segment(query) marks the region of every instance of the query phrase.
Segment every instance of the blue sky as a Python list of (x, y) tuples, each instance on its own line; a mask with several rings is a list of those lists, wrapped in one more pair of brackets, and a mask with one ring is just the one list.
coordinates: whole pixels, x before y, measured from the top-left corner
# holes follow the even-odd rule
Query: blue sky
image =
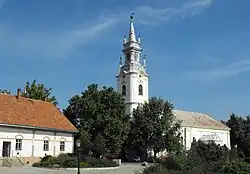
[(130, 9), (135, 12), (135, 31), (141, 35), (142, 46), (147, 57), (147, 69), (150, 76), (149, 86), (150, 90), (150, 96), (158, 96), (171, 101), (177, 109), (208, 113), (217, 119), (227, 119), (231, 112), (244, 116), (250, 114), (249, 106), (250, 102), (250, 13), (249, 9), (250, 1), (246, 0), (163, 0), (154, 1), (150, 0), (137, 1), (133, 0), (122, 1), (112, 0), (105, 1), (101, 0), (92, 1), (78, 0), (0, 0), (0, 60), (1, 64), (0, 73), (0, 88), (15, 92), (17, 88), (23, 87), (26, 81), (30, 81), (34, 79), (53, 89), (53, 94), (58, 98), (60, 108), (66, 107), (71, 96), (85, 90), (88, 84), (95, 83), (116, 87), (116, 81), (115, 76), (117, 72), (119, 59), (121, 53), (123, 36), (128, 34)]

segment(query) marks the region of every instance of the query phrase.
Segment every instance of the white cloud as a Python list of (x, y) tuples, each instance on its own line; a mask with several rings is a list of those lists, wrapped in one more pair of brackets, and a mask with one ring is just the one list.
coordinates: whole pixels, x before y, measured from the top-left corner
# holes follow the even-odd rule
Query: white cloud
[(250, 60), (244, 60), (235, 62), (225, 65), (219, 66), (212, 68), (208, 69), (204, 69), (195, 71), (192, 71), (187, 75), (191, 78), (197, 79), (198, 78), (206, 80), (210, 79), (214, 79), (231, 76), (240, 74), (245, 72), (249, 72), (250, 70)]
[(8, 52), (9, 56), (11, 53), (25, 56), (29, 59), (29, 57), (33, 59), (37, 56), (51, 59), (56, 59), (66, 57), (79, 46), (93, 41), (109, 30), (112, 26), (116, 24), (116, 19), (110, 19), (103, 21), (97, 21), (84, 27), (78, 29), (68, 30), (55, 31), (46, 33), (40, 32), (35, 31), (31, 33), (28, 32), (21, 35), (18, 35), (7, 27), (3, 25), (0, 25), (0, 40), (8, 41), (4, 43), (0, 43), (0, 50)]
[[(20, 32), (16, 27), (10, 28), (6, 26), (0, 22), (0, 40), (5, 41), (0, 43), (0, 50), (3, 55), (4, 51), (9, 58), (11, 55), (21, 57), (31, 58), (33, 59), (39, 56), (39, 57), (46, 58), (52, 60), (67, 57), (72, 54), (72, 51), (76, 51), (78, 46), (82, 46), (87, 43), (95, 41), (99, 38), (105, 33), (113, 31), (118, 24), (128, 22), (128, 10), (122, 9), (114, 9), (114, 10), (101, 14), (97, 19), (87, 25), (85, 25), (81, 28), (79, 28), (68, 30), (63, 30), (53, 31), (48, 28), (47, 32), (43, 31), (26, 31)], [(176, 17), (185, 17), (190, 15), (194, 15), (198, 14), (201, 10), (206, 8), (210, 6), (213, 0), (192, 0), (187, 3), (183, 4), (178, 8), (163, 8), (159, 9), (148, 6), (140, 6), (134, 9), (136, 16), (136, 20), (140, 21), (143, 25), (151, 25), (153, 26), (160, 23), (165, 22), (170, 19)], [(0, 7), (4, 2), (4, 0), (0, 0)]]
[(173, 7), (159, 8), (155, 8), (148, 6), (143, 6), (139, 7), (135, 10), (136, 14), (136, 17), (140, 20), (141, 24), (148, 25), (156, 25), (169, 20), (173, 18), (179, 17), (184, 18), (191, 16), (194, 16), (200, 13), (205, 9), (209, 7), (212, 4), (213, 0), (194, 0), (183, 4), (179, 7)]

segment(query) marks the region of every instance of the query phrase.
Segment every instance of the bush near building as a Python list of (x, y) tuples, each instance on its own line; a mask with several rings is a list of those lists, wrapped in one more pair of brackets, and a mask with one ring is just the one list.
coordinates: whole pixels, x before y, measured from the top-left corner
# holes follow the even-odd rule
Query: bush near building
[[(49, 155), (42, 158), (40, 162), (36, 163), (33, 164), (33, 167), (39, 167), (52, 168), (56, 166), (56, 167), (61, 168), (76, 168), (77, 166), (77, 160), (76, 156), (68, 154), (61, 154), (60, 156), (54, 157)], [(117, 163), (111, 160), (105, 159), (96, 158), (92, 157), (84, 157), (80, 162), (80, 167), (83, 168), (88, 168), (107, 167), (117, 167), (118, 165)]]
[(148, 174), (207, 174), (218, 174), (229, 173), (246, 174), (250, 174), (250, 164), (246, 163), (243, 159), (239, 158), (237, 154), (238, 154), (237, 149), (233, 149), (229, 151), (225, 146), (217, 145), (213, 142), (206, 144), (200, 141), (194, 141), (191, 148), (188, 152), (171, 155), (166, 158), (158, 163), (152, 166), (148, 167), (144, 169), (143, 173)]

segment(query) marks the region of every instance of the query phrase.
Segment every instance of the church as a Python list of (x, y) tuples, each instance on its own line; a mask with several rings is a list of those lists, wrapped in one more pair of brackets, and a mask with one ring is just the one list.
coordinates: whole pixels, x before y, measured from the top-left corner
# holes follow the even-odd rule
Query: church
[[(149, 97), (149, 83), (149, 76), (146, 70), (146, 62), (145, 57), (141, 57), (142, 50), (141, 45), (141, 41), (140, 36), (136, 36), (134, 24), (133, 16), (130, 16), (130, 22), (129, 33), (128, 37), (125, 36), (123, 40), (123, 52), (125, 59), (124, 61), (121, 56), (120, 58), (118, 74), (116, 77), (117, 81), (117, 92), (121, 93), (124, 97), (126, 105), (126, 113), (132, 113), (133, 109), (137, 108), (137, 106), (142, 104), (148, 101)], [(183, 144), (186, 150), (190, 149), (193, 139), (200, 140), (206, 143), (213, 141), (218, 144), (225, 145), (230, 149), (230, 128), (218, 121), (213, 118), (209, 115), (204, 113), (193, 112), (181, 110), (174, 110), (173, 112), (176, 118), (177, 119), (182, 121), (181, 126), (181, 136)]]

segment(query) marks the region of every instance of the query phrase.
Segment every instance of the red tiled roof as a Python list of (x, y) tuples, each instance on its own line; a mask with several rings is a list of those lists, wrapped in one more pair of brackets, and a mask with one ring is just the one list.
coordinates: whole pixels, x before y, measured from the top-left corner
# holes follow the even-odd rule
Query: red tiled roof
[(59, 110), (54, 104), (48, 102), (21, 97), (19, 99), (15, 96), (6, 94), (0, 94), (0, 123), (4, 124), (13, 125), (18, 125), (34, 127), (40, 128), (44, 128), (55, 129), (68, 132), (69, 131), (77, 132), (77, 130), (74, 126)]

